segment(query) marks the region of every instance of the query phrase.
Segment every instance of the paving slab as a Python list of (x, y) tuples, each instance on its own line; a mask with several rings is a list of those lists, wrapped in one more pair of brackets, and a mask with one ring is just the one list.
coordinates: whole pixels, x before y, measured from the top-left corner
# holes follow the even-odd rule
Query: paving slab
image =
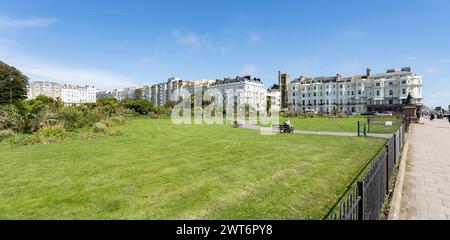
[(450, 219), (450, 123), (446, 120), (437, 120), (422, 119), (420, 124), (414, 124), (408, 137), (409, 145), (405, 181), (401, 206), (400, 219), (409, 220), (419, 219), (432, 220), (446, 220)]

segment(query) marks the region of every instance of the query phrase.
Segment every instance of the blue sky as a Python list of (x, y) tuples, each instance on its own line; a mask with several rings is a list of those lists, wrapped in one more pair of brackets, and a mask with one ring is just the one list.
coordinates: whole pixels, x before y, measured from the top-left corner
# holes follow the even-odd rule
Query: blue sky
[(181, 0), (177, 1), (142, 1), (26, 0), (0, 0), (0, 59), (21, 69), (33, 80), (44, 80), (82, 84), (94, 84), (100, 88), (128, 86), (166, 81), (169, 76), (176, 76), (189, 80), (250, 74), (261, 78), (266, 86), (276, 82), (278, 69), (289, 73), (292, 77), (333, 75), (340, 73), (345, 75), (364, 73), (368, 66), (375, 72), (382, 72), (389, 68), (399, 68), (409, 66), (424, 78), (425, 104), (450, 106), (450, 1), (446, 0), (362, 0), (266, 1), (262, 0), (234, 1)]

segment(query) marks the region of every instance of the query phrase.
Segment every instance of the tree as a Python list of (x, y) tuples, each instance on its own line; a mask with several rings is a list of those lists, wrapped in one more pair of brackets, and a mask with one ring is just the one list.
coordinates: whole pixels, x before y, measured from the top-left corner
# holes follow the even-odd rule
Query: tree
[(7, 129), (11, 129), (17, 132), (32, 133), (36, 131), (40, 128), (46, 123), (48, 119), (48, 115), (45, 109), (45, 105), (39, 102), (33, 101), (21, 101), (14, 104), (3, 106), (0, 110), (0, 128)]
[[(123, 108), (118, 101), (114, 98), (102, 98), (97, 100), (96, 104), (94, 104), (96, 115), (99, 115), (99, 117), (104, 118), (113, 117), (111, 116), (119, 115), (123, 113)], [(105, 116), (100, 116), (100, 115), (104, 115)]]
[(147, 99), (125, 99), (121, 102), (122, 106), (123, 106), (128, 109), (132, 109), (136, 112), (142, 115), (147, 115), (154, 110), (154, 107), (151, 102)]
[(0, 105), (1, 105), (19, 102), (27, 98), (27, 88), (26, 90), (28, 84), (29, 78), (23, 74), (19, 70), (14, 67), (8, 65), (0, 60)]
[(272, 100), (271, 98), (267, 98), (266, 106), (266, 110), (267, 114), (269, 114), (270, 116), (271, 112), (272, 111), (270, 111), (272, 107)]

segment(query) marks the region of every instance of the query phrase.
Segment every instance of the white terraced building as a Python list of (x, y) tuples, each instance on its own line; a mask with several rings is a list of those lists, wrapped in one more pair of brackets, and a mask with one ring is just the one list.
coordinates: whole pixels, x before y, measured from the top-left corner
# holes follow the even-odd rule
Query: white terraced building
[(267, 99), (268, 103), (270, 100), (270, 106), (273, 111), (281, 111), (281, 95), (280, 86), (276, 84), (267, 90)]
[(411, 68), (407, 67), (398, 71), (391, 69), (385, 73), (375, 74), (368, 68), (365, 75), (357, 75), (349, 77), (344, 77), (338, 74), (334, 77), (301, 77), (292, 81), (288, 85), (288, 104), (290, 112), (304, 112), (308, 110), (312, 110), (316, 112), (329, 113), (335, 111), (346, 113), (364, 113), (374, 111), (381, 112), (388, 111), (401, 112), (404, 105), (409, 94), (411, 95), (413, 104), (418, 105), (422, 105), (422, 77), (412, 73)]
[(148, 99), (154, 104), (158, 106), (163, 106), (169, 101), (179, 102), (180, 98), (184, 98), (183, 94), (187, 93), (192, 94), (196, 91), (200, 91), (205, 94), (206, 93), (204, 100), (218, 99), (220, 97), (223, 99), (229, 91), (237, 93), (234, 99), (226, 99), (231, 104), (247, 104), (253, 107), (261, 110), (266, 107), (267, 101), (271, 101), (271, 108), (276, 111), (279, 111), (281, 107), (281, 94), (278, 85), (266, 90), (260, 79), (252, 78), (250, 76), (238, 77), (234, 78), (226, 78), (222, 80), (204, 79), (192, 81), (187, 81), (174, 77), (169, 78), (167, 82), (160, 83), (152, 85), (146, 85), (138, 87), (134, 87), (118, 89), (114, 89), (98, 91), (97, 98), (104, 98), (111, 97), (120, 101), (126, 98), (134, 99), (139, 98)]
[(233, 106), (236, 104), (240, 106), (247, 104), (255, 108), (256, 109), (261, 110), (265, 108), (267, 99), (267, 91), (264, 86), (260, 79), (254, 78), (252, 79), (250, 76), (240, 77), (239, 76), (233, 79), (229, 78), (225, 78), (224, 80), (218, 80), (214, 83), (209, 86), (208, 89), (210, 92), (212, 97), (217, 98), (223, 97), (224, 102)]
[(274, 109), (280, 109), (280, 92), (276, 89), (272, 89), (266, 90), (260, 79), (252, 78), (250, 76), (240, 77), (239, 76), (233, 79), (227, 78), (220, 80), (204, 79), (192, 81), (188, 81), (173, 77), (169, 78), (167, 82), (160, 83), (152, 85), (146, 85), (138, 87), (104, 90), (98, 92), (97, 97), (100, 98), (112, 97), (121, 100), (128, 98), (134, 99), (139, 98), (149, 99), (154, 104), (158, 106), (163, 106), (169, 101), (178, 101), (183, 95), (183, 93), (194, 93), (194, 89), (200, 90), (204, 93), (208, 92), (210, 96), (205, 98), (223, 96), (228, 91), (236, 91), (240, 94), (236, 99), (237, 103), (242, 104), (248, 104), (257, 107), (265, 106), (267, 99), (270, 98)]
[(42, 95), (55, 99), (60, 98), (65, 105), (78, 105), (84, 103), (96, 103), (96, 88), (93, 86), (77, 86), (65, 84), (60, 84), (52, 82), (39, 81), (35, 81), (30, 84), (27, 88), (27, 93), (28, 99), (34, 99), (39, 96)]

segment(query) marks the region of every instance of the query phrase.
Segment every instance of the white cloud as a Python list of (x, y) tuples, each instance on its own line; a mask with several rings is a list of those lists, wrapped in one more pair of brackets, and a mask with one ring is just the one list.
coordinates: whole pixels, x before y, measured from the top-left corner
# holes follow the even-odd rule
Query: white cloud
[(186, 45), (191, 47), (195, 49), (198, 49), (201, 45), (200, 41), (200, 37), (193, 33), (182, 31), (177, 29), (172, 31), (172, 36), (176, 39), (178, 43), (182, 45)]
[(256, 43), (260, 41), (262, 37), (261, 34), (254, 33), (250, 33), (249, 36), (249, 41), (252, 43)]
[(351, 63), (343, 65), (342, 69), (344, 73), (348, 73), (355, 74), (354, 72), (360, 68), (361, 66), (360, 64), (354, 63)]
[(240, 74), (245, 75), (252, 75), (256, 74), (257, 70), (256, 66), (254, 65), (249, 64), (249, 65), (244, 66), (239, 72)]
[(430, 74), (436, 74), (441, 72), (442, 70), (442, 69), (438, 67), (430, 66), (431, 67), (427, 67), (425, 70), (425, 73)]
[(11, 50), (8, 46), (0, 46), (0, 59), (6, 63), (20, 69), (25, 75), (29, 76), (31, 81), (43, 80), (46, 81), (52, 81), (60, 83), (76, 84), (81, 85), (93, 85), (99, 88), (110, 88), (132, 86), (136, 84), (133, 81), (127, 77), (116, 73), (100, 69), (75, 66), (68, 66), (53, 62), (41, 57), (39, 57)]
[(49, 26), (55, 23), (59, 22), (59, 19), (53, 18), (36, 18), (34, 17), (26, 19), (12, 19), (4, 16), (0, 16), (0, 28), (7, 29), (13, 29), (15, 30), (27, 28), (40, 28)]

